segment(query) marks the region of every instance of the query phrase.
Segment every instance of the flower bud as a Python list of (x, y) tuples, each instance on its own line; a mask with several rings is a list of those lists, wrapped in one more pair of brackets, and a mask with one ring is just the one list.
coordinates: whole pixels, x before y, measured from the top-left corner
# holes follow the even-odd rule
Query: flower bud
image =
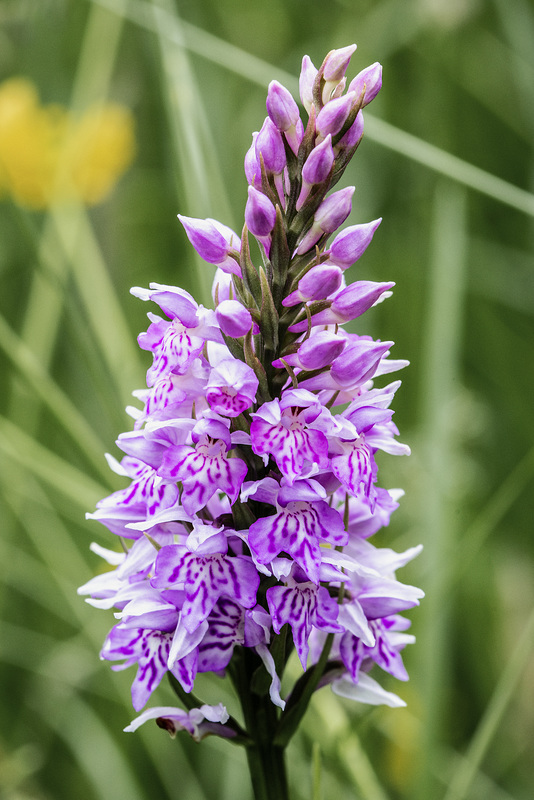
[(307, 338), (301, 345), (298, 352), (299, 366), (309, 371), (322, 368), (331, 364), (341, 353), (345, 346), (345, 340), (335, 334), (331, 331), (320, 331)]
[(303, 56), (301, 72), (299, 78), (299, 91), (302, 103), (308, 114), (310, 113), (310, 110), (313, 103), (313, 85), (318, 71), (313, 64), (308, 55)]
[(352, 56), (357, 48), (356, 43), (348, 46), (330, 51), (326, 57), (323, 64), (323, 73), (326, 81), (334, 81), (338, 82), (344, 77)]
[(296, 155), (303, 135), (303, 125), (299, 113), (298, 107), (290, 92), (282, 85), (276, 81), (272, 81), (269, 85), (266, 104), (269, 117), (279, 131), (283, 133), (290, 147)]
[(351, 212), (351, 199), (356, 187), (351, 186), (333, 193), (323, 201), (316, 212), (314, 217), (313, 224), (300, 243), (297, 249), (298, 254), (306, 253), (325, 234), (329, 234), (333, 232), (344, 222)]
[(331, 375), (338, 384), (344, 388), (356, 386), (370, 379), (375, 372), (381, 359), (387, 352), (394, 342), (376, 342), (372, 340), (361, 338), (348, 344), (340, 355), (334, 360), (331, 370)]
[[(368, 281), (358, 281), (341, 290), (332, 300), (330, 307), (323, 310), (312, 316), (312, 325), (342, 324), (360, 316), (373, 306), (379, 299), (395, 285), (393, 282), (379, 283)], [(293, 332), (301, 332), (307, 329), (308, 324), (307, 319), (290, 326), (289, 330)]]
[(353, 123), (350, 127), (337, 143), (335, 149), (338, 151), (349, 149), (355, 146), (360, 140), (363, 135), (364, 129), (364, 119), (362, 111), (360, 109)]
[(343, 96), (332, 100), (323, 107), (317, 116), (316, 125), (317, 132), (321, 138), (325, 138), (329, 134), (334, 135), (341, 130), (355, 102), (357, 102), (358, 98), (355, 92), (350, 92)]
[(177, 215), (184, 227), (189, 240), (197, 252), (202, 258), (210, 263), (217, 263), (222, 261), (226, 258), (228, 250), (228, 244), (222, 235), (211, 221), (186, 217), (182, 215)]
[(368, 223), (355, 225), (347, 228), (338, 234), (332, 243), (328, 253), (331, 261), (343, 269), (346, 269), (359, 259), (370, 243), (373, 237), (375, 231), (381, 222), (381, 218)]
[(296, 204), (297, 211), (301, 208), (309, 194), (312, 185), (321, 183), (326, 180), (331, 170), (334, 163), (334, 153), (331, 142), (331, 136), (327, 135), (325, 139), (313, 149), (303, 166), (302, 171), (302, 188)]
[(216, 271), (212, 285), (212, 296), (214, 303), (221, 302), (230, 298), (230, 288), (232, 284), (232, 279), (231, 274), (226, 272), (219, 267)]
[(271, 201), (263, 193), (252, 186), (248, 187), (248, 198), (245, 210), (245, 220), (248, 228), (254, 236), (259, 237), (267, 236), (272, 230), (276, 221), (276, 211)]
[(276, 175), (281, 173), (286, 165), (286, 156), (283, 141), (280, 132), (269, 117), (267, 117), (256, 139), (255, 146), (256, 154), (258, 161), (262, 155), (266, 171)]
[(216, 317), (220, 327), (223, 333), (228, 336), (234, 338), (245, 336), (252, 327), (252, 318), (249, 310), (242, 305), (239, 301), (227, 299), (220, 302), (215, 311)]
[(357, 48), (356, 43), (343, 48), (332, 50), (326, 57), (322, 66), (325, 83), (322, 96), (323, 103), (327, 104), (341, 81), (344, 88), (344, 77), (351, 58)]
[(342, 281), (342, 270), (337, 266), (327, 263), (323, 263), (309, 270), (300, 280), (298, 284), (298, 288), (282, 301), (282, 306), (289, 307), (297, 304), (300, 302), (306, 302), (312, 300), (320, 300), (325, 299), (339, 289)]
[(254, 132), (252, 135), (252, 144), (245, 156), (244, 163), (244, 169), (247, 180), (247, 182), (251, 185), (261, 186), (261, 181), (262, 179), (260, 162), (256, 152), (256, 140), (259, 132)]
[(236, 251), (240, 249), (240, 239), (231, 229), (212, 219), (204, 220), (177, 215), (184, 227), (189, 240), (199, 255), (206, 261), (220, 266), (223, 270), (241, 276), (241, 271), (238, 262), (230, 255), (230, 251)]
[(358, 281), (351, 284), (336, 295), (332, 302), (332, 306), (327, 312), (335, 314), (337, 318), (335, 321), (341, 323), (357, 318), (374, 305), (383, 293), (390, 290), (394, 286), (394, 282), (386, 282)]
[(376, 62), (361, 71), (351, 82), (349, 86), (349, 92), (355, 92), (358, 98), (365, 89), (364, 100), (362, 104), (362, 108), (367, 105), (375, 98), (382, 86), (382, 67), (380, 63)]
[(328, 134), (324, 141), (313, 149), (303, 166), (302, 171), (302, 176), (304, 181), (309, 184), (318, 184), (323, 182), (327, 177), (331, 169), (334, 162), (334, 155), (331, 143), (331, 136)]
[(282, 85), (278, 81), (274, 80), (269, 84), (266, 103), (268, 115), (279, 131), (283, 132), (296, 125), (300, 117), (298, 107), (290, 92)]

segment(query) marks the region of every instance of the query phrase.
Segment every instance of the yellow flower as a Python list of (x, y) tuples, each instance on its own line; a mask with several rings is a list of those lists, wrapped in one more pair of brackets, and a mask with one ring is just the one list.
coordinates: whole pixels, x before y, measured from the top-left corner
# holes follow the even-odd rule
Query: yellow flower
[(45, 109), (39, 106), (36, 90), (30, 82), (24, 79), (10, 79), (0, 86), (0, 186), (3, 193), (9, 193), (17, 203), (34, 208), (43, 208), (49, 204), (58, 162), (58, 157), (66, 125), (66, 112), (56, 107)]
[(71, 126), (65, 148), (67, 170), (76, 194), (89, 204), (99, 203), (107, 196), (120, 176), (132, 161), (135, 150), (132, 116), (128, 109), (116, 104), (106, 104), (88, 109), (82, 117)]
[(80, 118), (58, 106), (40, 106), (36, 89), (30, 81), (22, 78), (6, 80), (0, 87), (0, 193), (11, 195), (13, 200), (21, 205), (36, 209), (43, 209), (54, 203), (76, 199), (91, 205), (101, 202), (110, 192), (121, 175), (131, 163), (135, 150), (133, 118), (129, 110), (116, 104), (105, 103), (88, 109)]

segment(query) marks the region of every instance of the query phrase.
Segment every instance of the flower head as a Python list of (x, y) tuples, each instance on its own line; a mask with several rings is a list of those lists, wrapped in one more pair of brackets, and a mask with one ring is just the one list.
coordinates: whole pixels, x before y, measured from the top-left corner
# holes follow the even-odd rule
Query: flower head
[[(355, 45), (330, 52), (318, 71), (306, 56), (300, 80), (301, 98), (310, 115), (305, 132), (296, 102), (281, 84), (270, 83), (267, 98), (267, 117), (244, 161), (249, 190), (242, 238), (217, 221), (179, 216), (190, 242), (203, 259), (219, 267), (214, 283), (214, 310), (202, 308), (184, 289), (156, 284), (132, 293), (160, 307), (138, 344), (153, 355), (145, 389), (135, 394), (145, 405), (135, 413), (135, 431), (119, 437), (118, 444), (125, 454), (121, 462), (109, 461), (130, 484), (101, 501), (92, 515), (116, 534), (133, 540), (133, 545), (116, 560), (115, 571), (91, 580), (81, 590), (95, 606), (115, 608), (119, 621), (107, 638), (102, 658), (138, 667), (131, 694), (136, 711), (143, 707), (167, 671), (185, 693), (191, 692), (198, 671), (236, 674), (246, 666), (257, 690), (283, 710), (280, 675), (293, 645), (305, 670), (309, 662), (323, 664), (312, 688), (330, 683), (336, 693), (372, 703), (402, 704), (367, 675), (373, 664), (404, 681), (407, 676), (399, 653), (411, 640), (402, 613), (418, 604), (423, 592), (397, 581), (395, 571), (419, 552), (415, 548), (403, 554), (375, 547), (367, 540), (388, 523), (401, 493), (379, 487), (376, 453), (407, 454), (410, 450), (400, 442), (390, 406), (400, 382), (375, 387), (373, 380), (406, 364), (388, 358), (393, 343), (346, 331), (343, 326), (391, 294), (392, 282), (347, 281), (348, 269), (365, 253), (380, 220), (339, 229), (351, 211), (353, 187), (332, 191), (362, 135), (361, 107), (377, 93), (382, 76), (377, 64), (359, 74), (345, 91), (346, 74)], [(223, 708), (202, 705), (189, 711), (165, 707), (146, 710), (127, 730), (155, 717), (171, 734), (181, 729), (200, 739), (206, 732), (233, 737), (237, 729)], [(297, 698), (287, 718), (282, 710), (278, 736), (292, 726)], [(290, 646), (278, 644), (289, 631)]]

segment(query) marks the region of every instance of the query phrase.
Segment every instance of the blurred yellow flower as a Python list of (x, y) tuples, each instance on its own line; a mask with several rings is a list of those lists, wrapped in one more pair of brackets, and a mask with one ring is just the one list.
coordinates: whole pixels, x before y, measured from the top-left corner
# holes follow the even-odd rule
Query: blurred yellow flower
[(101, 202), (109, 193), (121, 175), (131, 163), (135, 150), (133, 117), (129, 110), (119, 105), (108, 103), (90, 107), (80, 117), (56, 105), (41, 106), (36, 89), (30, 81), (22, 78), (12, 78), (0, 85), (0, 194), (10, 195), (17, 204), (36, 209), (43, 209), (54, 203), (75, 199), (91, 205)]

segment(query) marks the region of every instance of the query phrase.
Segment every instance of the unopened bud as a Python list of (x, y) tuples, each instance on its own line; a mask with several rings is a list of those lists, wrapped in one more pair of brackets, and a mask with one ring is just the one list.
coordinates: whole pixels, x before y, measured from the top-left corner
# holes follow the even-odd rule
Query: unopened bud
[(311, 370), (320, 369), (331, 364), (341, 353), (345, 346), (345, 339), (335, 334), (331, 331), (319, 331), (311, 336), (303, 342), (299, 348), (298, 354), (299, 366), (307, 370)]
[(289, 307), (302, 302), (325, 299), (338, 290), (342, 282), (342, 272), (340, 268), (327, 262), (311, 268), (300, 280), (298, 284), (298, 288), (282, 301), (282, 305)]
[(252, 318), (249, 310), (242, 305), (239, 301), (227, 299), (220, 302), (215, 311), (217, 320), (221, 329), (224, 334), (233, 338), (238, 338), (246, 335), (252, 326)]
[(323, 235), (333, 233), (347, 218), (351, 211), (351, 200), (356, 187), (348, 187), (333, 193), (323, 201), (316, 212), (314, 217), (313, 224), (300, 243), (297, 249), (297, 254), (302, 254), (310, 250)]
[(384, 292), (388, 291), (395, 285), (394, 282), (385, 282), (359, 281), (351, 284), (340, 292), (333, 300), (331, 308), (325, 313), (336, 314), (336, 320), (331, 320), (341, 323), (357, 318), (374, 305)]
[(259, 132), (254, 132), (252, 135), (252, 144), (245, 156), (244, 163), (244, 168), (247, 181), (250, 185), (260, 186), (262, 178), (261, 173), (261, 167), (259, 159), (256, 152), (256, 140)]
[(358, 98), (355, 92), (350, 92), (343, 96), (332, 100), (323, 107), (317, 116), (316, 125), (317, 132), (321, 138), (325, 138), (329, 133), (333, 136), (341, 130), (346, 121), (355, 102), (357, 102)]
[(330, 373), (338, 385), (344, 388), (353, 387), (363, 383), (371, 378), (374, 374), (382, 357), (388, 352), (394, 342), (376, 342), (372, 340), (361, 338), (348, 344), (340, 355), (334, 360)]
[(362, 111), (360, 109), (353, 123), (350, 127), (336, 144), (336, 151), (345, 150), (352, 148), (358, 143), (363, 135), (364, 129), (364, 119)]
[(276, 175), (281, 174), (286, 164), (286, 156), (283, 141), (280, 132), (270, 118), (267, 117), (256, 139), (255, 146), (256, 154), (258, 161), (262, 155), (266, 171)]
[(338, 234), (332, 243), (328, 253), (331, 261), (343, 269), (346, 269), (359, 259), (370, 243), (377, 228), (381, 222), (381, 218), (368, 223), (351, 226)]
[(345, 82), (345, 74), (352, 56), (357, 48), (356, 43), (343, 48), (332, 50), (326, 57), (322, 66), (325, 83), (322, 96), (323, 103), (327, 104), (330, 99), (334, 96), (339, 96), (338, 92), (338, 88), (341, 82), (342, 84), (341, 92), (343, 90)]
[(245, 220), (248, 228), (254, 236), (261, 237), (267, 236), (272, 230), (276, 221), (276, 212), (272, 203), (267, 196), (253, 186), (249, 186), (248, 191), (248, 197), (245, 210)]
[(302, 103), (309, 115), (310, 111), (313, 102), (313, 85), (318, 71), (313, 64), (309, 56), (305, 55), (303, 58), (301, 71), (299, 79), (299, 91)]
[(296, 125), (300, 117), (298, 107), (290, 92), (281, 84), (274, 79), (269, 85), (268, 90), (266, 104), (268, 114), (270, 118), (279, 131), (283, 132)]
[(323, 73), (326, 81), (339, 81), (344, 77), (352, 56), (357, 48), (356, 43), (348, 46), (330, 51), (326, 57), (323, 64)]
[(375, 98), (382, 86), (382, 67), (380, 63), (376, 62), (361, 71), (351, 82), (349, 86), (349, 92), (355, 92), (359, 98), (365, 88), (365, 93), (362, 107), (366, 106)]
[(240, 276), (241, 272), (238, 262), (230, 255), (231, 251), (237, 252), (240, 248), (240, 239), (231, 229), (215, 220), (209, 219), (204, 220), (177, 215), (184, 227), (189, 240), (199, 255), (206, 261), (220, 266), (223, 270)]
[(315, 184), (319, 184), (326, 180), (333, 166), (335, 157), (331, 142), (331, 136), (327, 135), (325, 139), (312, 150), (302, 168), (302, 189), (296, 204), (297, 210), (300, 210), (310, 192), (311, 187)]

